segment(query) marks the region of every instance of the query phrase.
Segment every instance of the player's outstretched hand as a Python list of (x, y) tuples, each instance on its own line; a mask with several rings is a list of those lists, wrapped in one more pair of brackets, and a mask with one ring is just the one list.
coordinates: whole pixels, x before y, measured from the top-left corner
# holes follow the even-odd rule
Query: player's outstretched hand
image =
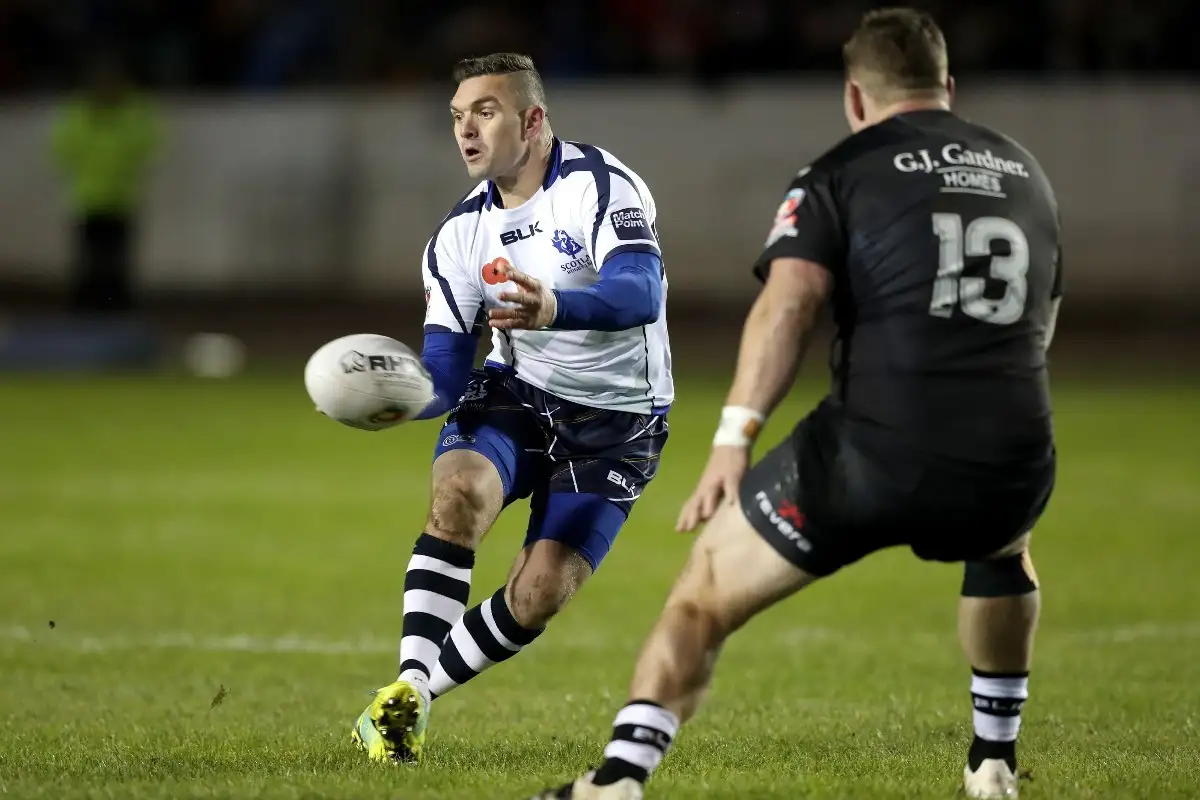
[(706, 467), (694, 492), (682, 508), (677, 524), (677, 531), (688, 532), (710, 519), (722, 502), (731, 505), (738, 502), (738, 487), (749, 466), (749, 448), (730, 446), (714, 446)]
[(557, 312), (557, 300), (551, 289), (536, 279), (510, 266), (502, 265), (497, 268), (497, 274), (515, 284), (518, 290), (499, 293), (499, 300), (516, 304), (508, 307), (493, 309), (489, 312), (489, 325), (493, 328), (504, 330), (509, 329), (522, 329), (535, 330), (545, 328), (553, 322)]

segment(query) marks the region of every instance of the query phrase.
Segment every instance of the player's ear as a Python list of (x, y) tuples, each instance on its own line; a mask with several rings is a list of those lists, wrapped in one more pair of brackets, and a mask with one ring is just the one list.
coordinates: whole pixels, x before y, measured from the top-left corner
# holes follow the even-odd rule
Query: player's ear
[(543, 127), (545, 120), (545, 110), (538, 106), (533, 106), (526, 111), (523, 131), (525, 140), (534, 140), (539, 136)]
[(846, 118), (851, 130), (856, 132), (863, 127), (866, 115), (861, 87), (848, 77), (845, 82), (844, 99), (844, 106)]
[(945, 88), (947, 95), (947, 101), (952, 104), (954, 100), (955, 88), (955, 81), (952, 75), (948, 75), (945, 84)]

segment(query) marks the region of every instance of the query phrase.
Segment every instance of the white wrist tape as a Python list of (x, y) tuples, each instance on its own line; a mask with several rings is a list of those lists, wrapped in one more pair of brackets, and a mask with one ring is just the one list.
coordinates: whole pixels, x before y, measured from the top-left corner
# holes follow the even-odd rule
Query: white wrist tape
[(719, 426), (713, 440), (713, 446), (727, 446), (748, 447), (752, 445), (760, 431), (765, 418), (762, 414), (752, 409), (739, 406), (727, 406), (722, 409)]

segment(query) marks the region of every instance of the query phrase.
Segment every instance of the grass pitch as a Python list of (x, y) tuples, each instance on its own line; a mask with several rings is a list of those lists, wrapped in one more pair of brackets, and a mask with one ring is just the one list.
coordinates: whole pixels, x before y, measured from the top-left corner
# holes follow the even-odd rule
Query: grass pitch
[[(19, 797), (521, 798), (597, 759), (640, 647), (691, 541), (671, 531), (675, 515), (703, 465), (723, 387), (692, 382), (681, 387), (662, 467), (601, 571), (534, 647), (435, 704), (428, 761), (418, 769), (375, 767), (351, 748), (347, 732), (371, 690), (394, 677), (404, 568), (424, 516), (434, 423), (421, 423), (374, 435), (343, 428), (312, 413), (297, 375), (207, 383), (175, 378), (4, 379), (0, 392), (0, 795)], [(1200, 794), (1200, 394), (1188, 387), (1079, 382), (1055, 386), (1061, 463), (1059, 487), (1033, 547), (1045, 605), (1021, 746), (1026, 798), (1193, 798)], [(710, 699), (651, 783), (652, 798), (955, 797), (969, 735), (968, 674), (952, 634), (960, 572), (894, 551), (874, 556), (757, 619), (727, 646)], [(473, 600), (498, 587), (524, 531), (523, 508), (508, 511), (482, 548)], [(817, 397), (813, 386), (797, 393), (763, 440), (770, 443)]]

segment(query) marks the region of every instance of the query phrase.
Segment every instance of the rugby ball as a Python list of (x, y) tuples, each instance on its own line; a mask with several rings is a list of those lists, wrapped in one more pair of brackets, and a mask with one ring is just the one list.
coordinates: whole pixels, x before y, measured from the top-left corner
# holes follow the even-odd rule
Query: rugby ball
[(369, 431), (384, 430), (413, 417), (426, 407), (434, 395), (432, 380), (417, 354), (400, 342), (386, 336), (371, 334), (353, 334), (328, 342), (311, 355), (305, 369), (305, 385), (309, 396), (319, 412), (349, 427)]

